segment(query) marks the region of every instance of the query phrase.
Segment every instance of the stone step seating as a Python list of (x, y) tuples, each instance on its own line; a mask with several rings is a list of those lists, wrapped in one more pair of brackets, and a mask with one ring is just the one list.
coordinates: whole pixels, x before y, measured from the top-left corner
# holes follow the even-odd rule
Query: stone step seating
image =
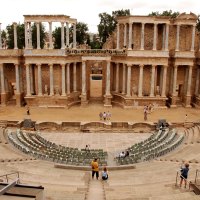
[(198, 125), (196, 125), (190, 128), (185, 129), (185, 135), (187, 140), (186, 140), (185, 144), (194, 143), (200, 143), (200, 126)]
[(147, 161), (163, 155), (168, 153), (175, 149), (175, 148), (181, 144), (184, 139), (184, 134), (178, 135), (176, 130), (174, 129), (170, 131), (169, 132), (169, 128), (164, 130), (160, 130), (151, 135), (150, 137), (143, 141), (135, 144), (129, 148), (128, 147), (129, 155), (128, 157), (122, 158), (117, 157), (116, 159), (118, 163), (118, 164), (123, 165), (131, 164), (143, 161)]
[(12, 132), (8, 132), (8, 138), (11, 143), (20, 150), (25, 153), (37, 158), (43, 159), (59, 163), (73, 165), (90, 165), (91, 161), (95, 158), (99, 158), (99, 164), (102, 165), (107, 165), (107, 163), (106, 159), (107, 153), (102, 150), (102, 149), (86, 151), (81, 150), (83, 151), (78, 150), (78, 148), (72, 148), (59, 145), (56, 145), (56, 144), (46, 140), (38, 134), (32, 133), (23, 132), (19, 130), (18, 129), (16, 133)]

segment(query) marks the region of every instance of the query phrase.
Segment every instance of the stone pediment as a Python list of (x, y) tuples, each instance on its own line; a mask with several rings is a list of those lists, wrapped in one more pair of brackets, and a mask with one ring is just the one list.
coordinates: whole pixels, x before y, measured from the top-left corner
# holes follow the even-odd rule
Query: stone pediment
[(198, 17), (196, 17), (198, 16), (191, 12), (189, 13), (191, 14), (186, 14), (185, 12), (183, 13), (182, 13), (179, 15), (178, 15), (176, 19), (182, 20), (186, 20), (184, 19), (189, 20), (197, 20)]

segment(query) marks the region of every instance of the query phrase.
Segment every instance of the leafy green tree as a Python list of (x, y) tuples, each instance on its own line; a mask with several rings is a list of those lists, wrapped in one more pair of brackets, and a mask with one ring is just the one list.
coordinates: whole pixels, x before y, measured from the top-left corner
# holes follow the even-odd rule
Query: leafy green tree
[(166, 11), (168, 10), (164, 11), (161, 13), (158, 12), (158, 11), (150, 13), (149, 16), (168, 16), (172, 18), (175, 18), (181, 13), (177, 12), (173, 12), (172, 10)]
[(2, 47), (5, 48), (4, 44), (5, 45), (4, 43), (7, 41), (7, 35), (5, 30), (2, 30), (1, 34), (1, 38), (2, 42), (1, 40), (2, 44)]
[(61, 27), (56, 27), (52, 34), (52, 35), (54, 39), (54, 48), (57, 49), (61, 49)]
[(107, 13), (106, 12), (102, 13), (99, 14), (100, 22), (98, 26), (98, 30), (100, 38), (100, 42), (101, 41), (104, 43), (110, 34), (115, 30), (117, 22), (116, 20), (117, 16), (126, 16), (130, 15), (130, 10), (123, 10), (123, 9), (121, 10), (114, 11), (113, 10), (112, 15), (111, 15)]
[[(19, 49), (23, 49), (25, 45), (25, 37), (24, 28), (24, 24), (22, 24), (18, 23), (17, 26), (17, 45)], [(13, 23), (12, 25), (8, 25), (6, 28), (7, 32), (7, 43), (8, 49), (13, 49), (14, 47), (14, 28)]]
[[(43, 24), (41, 23), (39, 24), (40, 30), (40, 47), (43, 48), (44, 48), (45, 41), (46, 37), (45, 32), (45, 28)], [(37, 27), (35, 23), (34, 23), (31, 28), (32, 28), (32, 42), (33, 48), (37, 48)]]
[(199, 33), (200, 31), (200, 15), (198, 15), (198, 17), (196, 27)]

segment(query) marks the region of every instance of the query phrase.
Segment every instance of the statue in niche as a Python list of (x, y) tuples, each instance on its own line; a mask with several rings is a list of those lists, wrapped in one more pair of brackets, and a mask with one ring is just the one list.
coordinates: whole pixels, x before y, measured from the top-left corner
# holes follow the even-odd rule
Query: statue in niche
[(160, 86), (156, 86), (156, 96), (160, 96)]
[(59, 90), (59, 86), (56, 85), (54, 89), (55, 89), (55, 95), (58, 95), (56, 96), (60, 95)]
[(44, 95), (48, 95), (48, 85), (45, 85), (44, 90)]
[(137, 94), (137, 89), (136, 85), (133, 85), (132, 90), (132, 96), (136, 96)]

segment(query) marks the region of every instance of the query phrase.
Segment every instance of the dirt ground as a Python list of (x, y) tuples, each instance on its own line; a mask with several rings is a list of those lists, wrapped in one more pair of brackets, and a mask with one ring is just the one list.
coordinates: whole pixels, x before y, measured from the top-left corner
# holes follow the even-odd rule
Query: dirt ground
[[(29, 117), (33, 120), (40, 121), (99, 121), (99, 112), (105, 112), (109, 111), (112, 115), (111, 117), (111, 121), (121, 121), (140, 122), (144, 122), (143, 108), (137, 109), (123, 109), (118, 107), (108, 108), (103, 107), (103, 105), (91, 105), (84, 107), (76, 106), (69, 109), (63, 108), (50, 108), (30, 107), (30, 114), (31, 115), (27, 116), (25, 107), (20, 107), (22, 108), (12, 106), (4, 107), (0, 107), (0, 120), (22, 120)], [(179, 107), (181, 108), (155, 109), (152, 113), (148, 114), (148, 122), (156, 122), (160, 119), (165, 119), (169, 122), (184, 122), (186, 113), (188, 115), (187, 120), (188, 122), (192, 122), (200, 121), (200, 109), (190, 108), (185, 108)]]

